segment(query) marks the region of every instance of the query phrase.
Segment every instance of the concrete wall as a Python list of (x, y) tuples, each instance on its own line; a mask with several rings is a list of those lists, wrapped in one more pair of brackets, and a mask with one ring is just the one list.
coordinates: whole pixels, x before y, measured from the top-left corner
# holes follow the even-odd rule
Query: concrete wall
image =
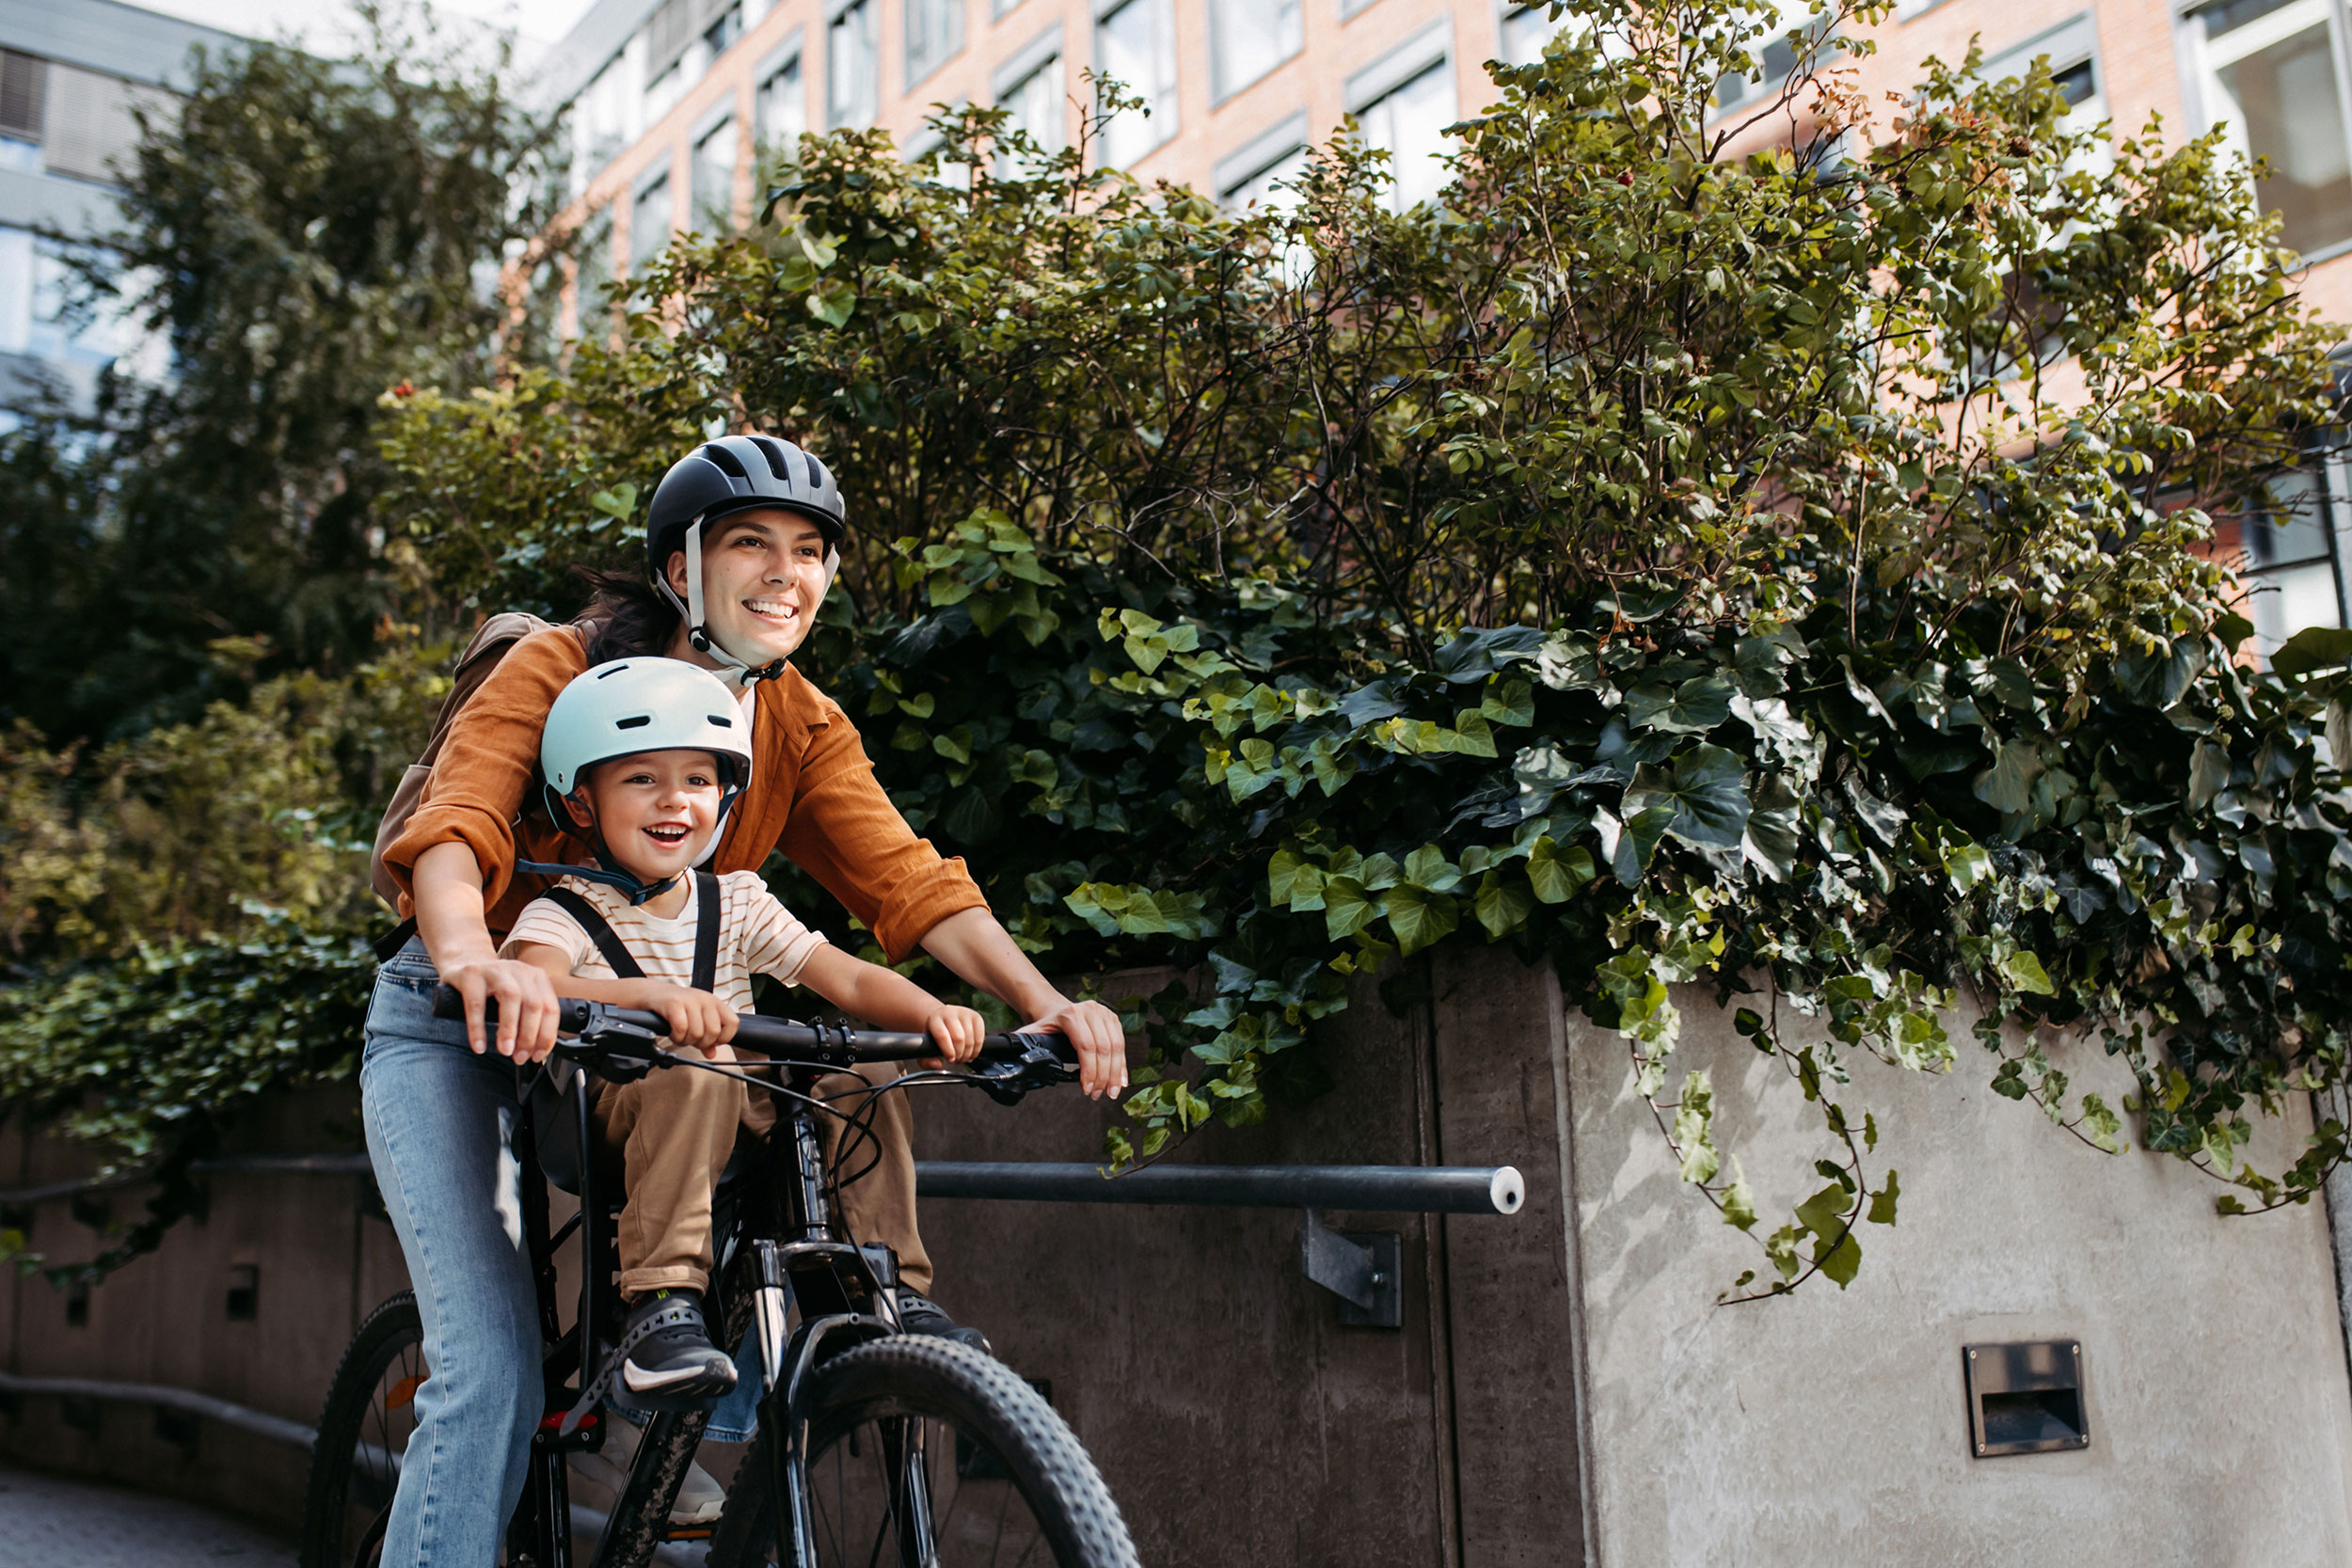
[[(2254, 1219), (2216, 1215), (2217, 1184), (2169, 1158), (2100, 1155), (1989, 1090), (1991, 1059), (1966, 1042), (1949, 1082), (1863, 1064), (1850, 1099), (1874, 1106), (1904, 1193), (1897, 1227), (1866, 1227), (1864, 1272), (1843, 1293), (1818, 1280), (1791, 1301), (1713, 1307), (1711, 1296), (1755, 1259), (1736, 1234), (1695, 1211), (1630, 1095), (1622, 1056), (1581, 1022), (1570, 1026), (1571, 1140), (1591, 1329), (1589, 1361), (1599, 1561), (1612, 1565), (1899, 1563), (1908, 1565), (2205, 1563), (2282, 1568), (2352, 1561), (2352, 1414), (2326, 1218), (2318, 1204)], [(2090, 1446), (2083, 1451), (1976, 1460), (1963, 1421), (1962, 1345), (2063, 1337), (2083, 1342)], [(1724, 1141), (1740, 1149), (1762, 1198), (1795, 1201), (1818, 1184), (1804, 1168), (1821, 1142), (1818, 1120), (1779, 1069), (1738, 1038), (1706, 995), (1684, 995), (1688, 1064), (1713, 1069)], [(2055, 1057), (2081, 1088), (2121, 1099), (2129, 1077), (2092, 1046)], [(2306, 1130), (2300, 1105), (2291, 1125), (2263, 1130), (2254, 1152), (2276, 1170)]]
[[(1899, 1226), (1869, 1229), (1864, 1272), (1848, 1291), (1817, 1280), (1792, 1300), (1719, 1308), (1713, 1298), (1752, 1256), (1677, 1179), (1645, 1113), (1628, 1096), (1622, 1043), (1563, 1009), (1550, 978), (1489, 953), (1438, 965), (1400, 1017), (1365, 993), (1323, 1044), (1341, 1088), (1265, 1128), (1203, 1134), (1177, 1159), (1518, 1164), (1529, 1199), (1517, 1217), (1329, 1214), (1335, 1227), (1404, 1236), (1406, 1322), (1397, 1331), (1341, 1325), (1335, 1299), (1300, 1275), (1295, 1213), (930, 1200), (924, 1216), (943, 1301), (1049, 1392), (1100, 1461), (1153, 1567), (1319, 1564), (1451, 1568), (1597, 1562), (1614, 1568), (2005, 1562), (2308, 1564), (2352, 1560), (2352, 1409), (2326, 1222), (2317, 1206), (2261, 1219), (2217, 1218), (2211, 1182), (2165, 1159), (2100, 1156), (1985, 1088), (1990, 1066), (1969, 1045), (1951, 1082), (1861, 1066), (1852, 1100), (1875, 1107), (1904, 1191)], [(175, 1383), (309, 1422), (357, 1314), (401, 1283), (397, 1252), (357, 1181), (218, 1177), (211, 1214), (93, 1293), (87, 1328), (65, 1326), (65, 1298), (36, 1279), (0, 1291), (0, 1341), (15, 1372)], [(285, 1521), (298, 1509), (301, 1456), (204, 1425), (192, 1452), (156, 1433), (148, 1411), (104, 1408), (97, 1438), (64, 1425), (55, 1401), (26, 1400), (0, 1424), (0, 1452), (208, 1496)], [(2085, 1452), (1977, 1461), (1967, 1450), (1960, 1346), (2060, 1335), (2086, 1344), (2091, 1447)], [(1804, 1196), (1818, 1134), (1796, 1093), (1697, 993), (1683, 996), (1687, 1063), (1713, 1069), (1724, 1132), (1766, 1202)], [(918, 1153), (929, 1159), (1091, 1160), (1106, 1113), (1065, 1091), (1011, 1108), (945, 1089), (920, 1102)], [(284, 1105), (246, 1141), (278, 1153), (349, 1145), (347, 1096)], [(33, 1242), (57, 1258), (87, 1256), (97, 1238), (60, 1205), (45, 1205)], [(68, 1174), (67, 1154), (2, 1146), (0, 1170), (16, 1186)], [(260, 1267), (260, 1319), (231, 1323), (223, 1309), (230, 1263)], [(2090, 1053), (2067, 1069), (2116, 1099), (2111, 1064)], [(2272, 1164), (2295, 1128), (2265, 1132)]]

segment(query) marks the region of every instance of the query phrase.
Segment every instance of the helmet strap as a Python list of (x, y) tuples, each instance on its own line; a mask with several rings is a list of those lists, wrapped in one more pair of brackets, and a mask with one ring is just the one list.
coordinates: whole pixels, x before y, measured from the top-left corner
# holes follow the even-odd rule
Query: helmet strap
[[(564, 832), (586, 840), (597, 863), (596, 867), (532, 862), (517, 862), (517, 870), (556, 878), (572, 877), (611, 886), (621, 892), (633, 908), (663, 895), (679, 881), (677, 874), (648, 884), (623, 866), (611, 855), (599, 826), (594, 822), (594, 807), (590, 803), (591, 825), (582, 831), (564, 807), (567, 798), (557, 796), (551, 786), (546, 788), (550, 814)], [(718, 825), (723, 827), (726, 806), (732, 805), (733, 791), (723, 798)], [(718, 837), (715, 826), (713, 837), (714, 847)]]

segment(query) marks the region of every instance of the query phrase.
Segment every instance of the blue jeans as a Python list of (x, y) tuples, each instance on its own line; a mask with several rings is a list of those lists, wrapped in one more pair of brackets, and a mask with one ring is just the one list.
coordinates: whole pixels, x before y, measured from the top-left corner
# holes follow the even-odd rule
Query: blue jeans
[(477, 1056), (468, 1047), (463, 1023), (434, 1019), (429, 1004), (438, 973), (415, 940), (380, 969), (367, 1017), (360, 1083), (368, 1149), (388, 1212), (399, 1237), (420, 1308), (428, 1379), (414, 1397), (417, 1426), (408, 1445), (382, 1554), (382, 1568), (488, 1568), (498, 1560), (505, 1525), (524, 1488), (531, 1439), (543, 1404), (540, 1329), (522, 1227), (519, 1170), (512, 1144), (519, 1110), (514, 1064), (492, 1051)]
[[(402, 1246), (422, 1319), (427, 1382), (415, 1394), (416, 1427), (406, 1452), (381, 1559), (382, 1568), (486, 1568), (497, 1561), (506, 1525), (525, 1484), (532, 1435), (543, 1413), (542, 1345), (519, 1206), (522, 1176), (513, 1148), (519, 1105), (514, 1064), (494, 1052), (473, 1054), (461, 1023), (433, 1018), (429, 1004), (438, 973), (415, 939), (380, 969), (368, 1013), (360, 1081), (368, 1148), (384, 1202)], [(746, 1442), (755, 1433), (761, 1387), (755, 1335), (738, 1350), (739, 1387), (714, 1410), (706, 1436), (721, 1441)]]

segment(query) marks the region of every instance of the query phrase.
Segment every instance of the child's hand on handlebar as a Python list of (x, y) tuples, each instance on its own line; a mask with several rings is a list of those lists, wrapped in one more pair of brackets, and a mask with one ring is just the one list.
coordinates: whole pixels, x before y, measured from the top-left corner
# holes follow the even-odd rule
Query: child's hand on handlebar
[(720, 1048), (736, 1035), (739, 1015), (713, 993), (651, 979), (626, 982), (628, 994), (619, 1005), (660, 1014), (663, 1018), (671, 1043), (677, 1049), (697, 1051), (707, 1058), (716, 1058)]
[(981, 1050), (987, 1026), (980, 1014), (970, 1008), (958, 1006), (940, 1005), (924, 1019), (923, 1031), (941, 1046), (941, 1057), (928, 1059), (925, 1065), (937, 1068), (943, 1061), (960, 1064), (976, 1060)]

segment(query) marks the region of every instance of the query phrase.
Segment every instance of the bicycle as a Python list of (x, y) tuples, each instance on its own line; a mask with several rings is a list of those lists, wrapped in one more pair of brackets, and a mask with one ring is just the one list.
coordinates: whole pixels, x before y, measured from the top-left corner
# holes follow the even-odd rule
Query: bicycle
[[(599, 1448), (608, 1425), (595, 1394), (623, 1309), (613, 1279), (618, 1180), (597, 1168), (589, 1114), (588, 1073), (625, 1082), (648, 1070), (718, 1070), (778, 1096), (778, 1117), (763, 1145), (743, 1144), (717, 1193), (710, 1318), (730, 1346), (755, 1333), (763, 1388), (758, 1425), (714, 1526), (672, 1528), (667, 1516), (708, 1417), (709, 1402), (654, 1411), (593, 1555), (594, 1568), (642, 1568), (665, 1541), (709, 1539), (711, 1568), (958, 1567), (1052, 1561), (1060, 1568), (1137, 1568), (1132, 1539), (1098, 1471), (1062, 1418), (1028, 1383), (979, 1350), (902, 1331), (896, 1315), (896, 1259), (885, 1246), (860, 1246), (837, 1226), (818, 1117), (842, 1117), (841, 1163), (849, 1163), (859, 1120), (882, 1094), (929, 1084), (968, 1084), (1005, 1102), (1076, 1075), (1058, 1036), (991, 1035), (970, 1071), (914, 1071), (870, 1090), (847, 1113), (813, 1095), (817, 1079), (861, 1062), (914, 1060), (937, 1054), (928, 1037), (742, 1016), (735, 1043), (769, 1058), (725, 1066), (659, 1051), (660, 1015), (567, 998), (556, 1054), (582, 1068), (561, 1083), (551, 1059), (528, 1081), (516, 1156), (580, 1201), (577, 1213), (550, 1232), (546, 1181), (523, 1182), (523, 1219), (545, 1348), (548, 1412), (532, 1438), (525, 1493), (507, 1531), (507, 1568), (570, 1568), (574, 1557), (567, 1455)], [(317, 1429), (302, 1538), (302, 1568), (373, 1568), (379, 1554), (418, 1391), (429, 1377), (414, 1295), (403, 1291), (371, 1312), (344, 1352)], [(557, 1307), (557, 1250), (578, 1236), (582, 1281), (572, 1325), (564, 1328)], [(435, 1006), (446, 1018), (462, 1005), (445, 986)]]

